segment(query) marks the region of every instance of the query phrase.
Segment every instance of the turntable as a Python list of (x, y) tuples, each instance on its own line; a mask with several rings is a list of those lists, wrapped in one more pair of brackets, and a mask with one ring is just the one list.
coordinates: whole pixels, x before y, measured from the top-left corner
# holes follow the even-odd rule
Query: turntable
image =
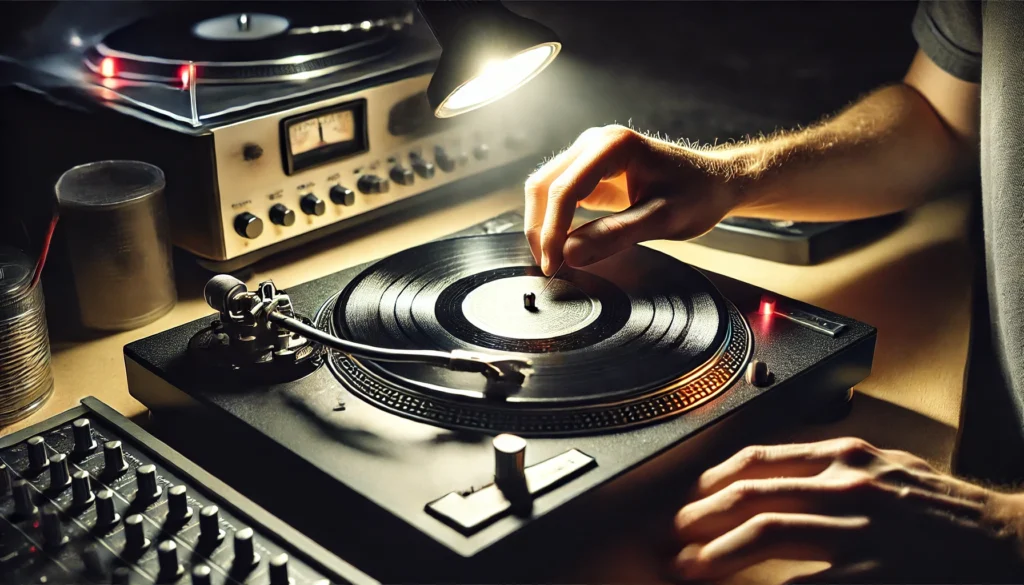
[(131, 394), (152, 409), (156, 421), (193, 438), (197, 451), (219, 463), (237, 487), (318, 541), (384, 581), (509, 580), (522, 569), (559, 555), (600, 491), (667, 462), (684, 466), (726, 442), (843, 409), (853, 385), (869, 375), (876, 331), (868, 325), (680, 262), (646, 247), (635, 247), (587, 268), (559, 270), (547, 289), (521, 234), (522, 216), (513, 211), (464, 232), (282, 291), (268, 281), (252, 291), (229, 277), (215, 277), (207, 287), (207, 301), (220, 312), (125, 346), (125, 362)]
[[(35, 36), (37, 45), (24, 46), (15, 57), (15, 85), (0, 92), (0, 107), (20, 114), (6, 121), (5, 137), (20, 146), (4, 160), (14, 193), (48, 193), (64, 169), (103, 158), (141, 160), (159, 166), (166, 174), (168, 207), (174, 243), (216, 271), (232, 271), (281, 250), (409, 208), (426, 199), (454, 194), (450, 186), (465, 179), (494, 183), (524, 174), (547, 139), (545, 121), (519, 96), (514, 117), (501, 104), (451, 120), (434, 119), (425, 92), (441, 51), (408, 2), (207, 3), (135, 5), (105, 16), (103, 6), (59, 2)], [(46, 198), (28, 197), (10, 202), (21, 207)], [(41, 127), (59, 129), (59, 138)]]

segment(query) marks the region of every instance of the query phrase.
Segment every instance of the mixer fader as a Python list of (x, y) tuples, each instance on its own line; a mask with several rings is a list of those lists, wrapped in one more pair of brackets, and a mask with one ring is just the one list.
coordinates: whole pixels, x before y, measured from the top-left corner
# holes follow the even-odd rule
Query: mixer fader
[(374, 582), (370, 578), (318, 546), (197, 467), (100, 402), (87, 397), (81, 406), (0, 440), (0, 582), (21, 584), (118, 583), (174, 583), (200, 585), (244, 584), (289, 585)]

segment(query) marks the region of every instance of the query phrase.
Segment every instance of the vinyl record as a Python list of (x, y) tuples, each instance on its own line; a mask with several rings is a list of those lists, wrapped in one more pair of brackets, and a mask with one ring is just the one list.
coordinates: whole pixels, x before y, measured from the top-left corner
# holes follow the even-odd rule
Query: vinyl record
[[(639, 424), (688, 409), (725, 388), (736, 375), (749, 350), (749, 335), (743, 321), (701, 273), (669, 257), (638, 246), (584, 269), (562, 268), (543, 295), (538, 294), (548, 280), (538, 271), (521, 233), (446, 239), (401, 252), (371, 266), (349, 283), (317, 321), (348, 340), (391, 348), (481, 351), (531, 359), (533, 371), (521, 385), (493, 384), (481, 375), (412, 363), (378, 363), (335, 355), (331, 366), (347, 387), (384, 408), (447, 426), (531, 434), (577, 432)], [(535, 312), (524, 308), (523, 294), (538, 293)]]

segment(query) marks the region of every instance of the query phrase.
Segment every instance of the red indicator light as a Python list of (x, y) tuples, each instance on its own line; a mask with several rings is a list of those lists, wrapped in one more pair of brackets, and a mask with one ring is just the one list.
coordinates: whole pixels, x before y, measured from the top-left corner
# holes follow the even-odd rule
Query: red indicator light
[(770, 299), (762, 299), (760, 307), (760, 314), (765, 315), (772, 315), (775, 310), (775, 301)]
[(34, 546), (30, 546), (29, 551), (29, 552), (34, 554), (35, 553), (37, 552), (37, 547), (33, 545)]
[(104, 57), (100, 64), (100, 73), (103, 77), (108, 78), (114, 77), (116, 73), (116, 62), (114, 58), (110, 57)]
[(40, 522), (38, 521), (34, 521), (32, 525), (34, 529), (35, 528), (39, 528), (40, 524)]
[(190, 84), (190, 76), (191, 78), (189, 67), (188, 65), (182, 65), (179, 70), (179, 78), (181, 82), (183, 88), (188, 88)]

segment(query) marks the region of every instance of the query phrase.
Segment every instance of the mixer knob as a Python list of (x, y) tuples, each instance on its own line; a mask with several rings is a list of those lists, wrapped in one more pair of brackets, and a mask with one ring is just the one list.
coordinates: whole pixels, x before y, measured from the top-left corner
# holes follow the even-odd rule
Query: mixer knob
[(145, 528), (143, 516), (139, 514), (134, 514), (127, 517), (124, 522), (126, 543), (125, 547), (125, 551), (130, 554), (137, 554), (149, 547), (150, 543), (149, 539), (145, 535)]
[(90, 583), (106, 583), (106, 570), (104, 566), (104, 560), (97, 545), (93, 544), (87, 546), (82, 553), (82, 560), (86, 570), (85, 573)]
[(112, 491), (108, 489), (104, 489), (99, 491), (95, 496), (97, 522), (97, 526), (103, 529), (109, 528), (120, 522), (120, 517), (115, 508), (114, 496)]
[(415, 176), (412, 170), (399, 165), (396, 165), (391, 168), (389, 175), (393, 181), (401, 185), (410, 185), (414, 183)]
[(220, 528), (219, 515), (219, 508), (215, 505), (211, 505), (203, 508), (200, 512), (200, 544), (205, 547), (214, 548), (222, 542), (225, 536), (224, 531)]
[(427, 161), (418, 154), (410, 157), (412, 170), (423, 179), (429, 179), (434, 177), (436, 170), (435, 165)]
[(295, 212), (282, 204), (274, 204), (269, 211), (269, 216), (272, 222), (275, 224), (287, 227), (294, 225), (296, 218)]
[(284, 552), (270, 559), (269, 564), (270, 585), (289, 585), (290, 581), (289, 577), (288, 564), (289, 557)]
[(121, 441), (115, 440), (104, 444), (104, 466), (103, 475), (110, 479), (118, 477), (128, 469), (128, 465), (125, 460)]
[(253, 214), (248, 212), (243, 212), (235, 217), (233, 224), (235, 231), (241, 236), (248, 239), (254, 239), (260, 236), (263, 230), (263, 223), (261, 219)]
[(361, 176), (357, 182), (357, 187), (363, 194), (378, 194), (388, 192), (390, 187), (388, 179), (371, 174)]
[(434, 157), (437, 164), (444, 172), (452, 172), (456, 166), (456, 160), (448, 154), (444, 148), (440, 146), (436, 146), (434, 150)]
[(247, 573), (253, 569), (260, 561), (260, 555), (255, 551), (254, 544), (254, 534), (252, 528), (244, 528), (235, 531), (233, 540), (234, 552), (234, 558), (232, 562), (232, 571), (243, 574)]
[(66, 488), (71, 482), (71, 478), (69, 474), (69, 467), (66, 454), (60, 453), (50, 459), (50, 475), (49, 490), (52, 492), (58, 492)]
[(187, 496), (187, 488), (183, 485), (178, 485), (168, 489), (168, 521), (174, 525), (181, 526), (187, 523), (193, 517), (193, 509), (188, 505)]
[(321, 216), (325, 214), (326, 210), (326, 206), (324, 202), (313, 194), (306, 194), (300, 200), (300, 206), (303, 212), (308, 215)]
[(90, 475), (87, 471), (76, 471), (72, 477), (72, 483), (73, 507), (80, 509), (92, 503), (95, 499), (95, 495), (92, 490)]
[(134, 581), (134, 573), (131, 568), (124, 566), (116, 568), (113, 572), (113, 585), (132, 585)]
[(137, 491), (133, 503), (139, 504), (146, 506), (158, 500), (162, 492), (162, 488), (157, 484), (156, 469), (152, 463), (138, 467), (136, 471)]
[(79, 457), (89, 454), (97, 448), (97, 444), (92, 434), (91, 422), (87, 419), (83, 418), (74, 421), (72, 427), (74, 442), (73, 454)]
[(179, 579), (184, 572), (183, 566), (179, 563), (177, 545), (173, 540), (165, 540), (158, 545), (157, 550), (159, 571), (157, 581), (160, 583), (166, 583), (173, 582)]
[(191, 585), (211, 585), (211, 580), (212, 570), (206, 564), (201, 564), (194, 567), (192, 571), (191, 581)]
[(48, 467), (49, 463), (45, 442), (43, 438), (39, 436), (34, 436), (27, 440), (27, 446), (29, 462), (29, 471), (38, 474)]
[(1, 498), (7, 495), (11, 488), (11, 477), (10, 470), (6, 464), (0, 462), (0, 498)]
[(339, 205), (350, 206), (355, 203), (355, 194), (352, 190), (340, 185), (335, 185), (329, 190), (329, 195), (332, 202)]
[(68, 537), (63, 534), (63, 529), (58, 512), (51, 506), (46, 506), (42, 513), (42, 527), (44, 543), (47, 548), (51, 549), (55, 549), (59, 548), (68, 542)]
[(484, 160), (489, 157), (490, 149), (488, 145), (482, 143), (473, 148), (473, 156), (478, 160)]
[(12, 489), (16, 515), (21, 519), (26, 519), (35, 515), (38, 510), (33, 501), (33, 494), (29, 483), (23, 479), (18, 479), (12, 484)]

